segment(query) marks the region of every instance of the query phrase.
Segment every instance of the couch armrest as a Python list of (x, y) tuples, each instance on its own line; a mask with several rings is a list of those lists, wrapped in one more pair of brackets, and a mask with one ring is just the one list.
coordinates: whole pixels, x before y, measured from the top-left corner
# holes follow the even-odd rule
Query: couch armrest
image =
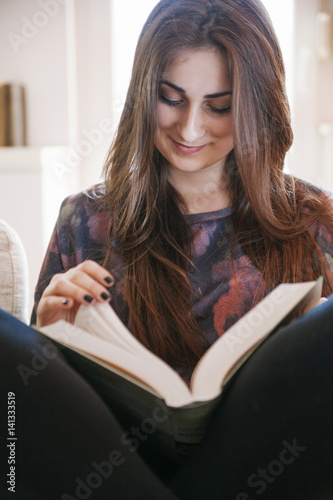
[(28, 323), (28, 268), (25, 250), (18, 235), (7, 223), (0, 219), (0, 308), (12, 314), (22, 321)]

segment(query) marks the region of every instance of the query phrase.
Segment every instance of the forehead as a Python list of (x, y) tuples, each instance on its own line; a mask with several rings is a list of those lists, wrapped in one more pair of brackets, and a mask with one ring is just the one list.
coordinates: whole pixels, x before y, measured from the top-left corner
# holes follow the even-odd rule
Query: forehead
[(225, 56), (216, 48), (208, 48), (197, 50), (188, 50), (180, 52), (170, 64), (163, 74), (163, 79), (183, 88), (187, 92), (191, 90), (201, 90), (207, 94), (231, 90), (231, 84)]

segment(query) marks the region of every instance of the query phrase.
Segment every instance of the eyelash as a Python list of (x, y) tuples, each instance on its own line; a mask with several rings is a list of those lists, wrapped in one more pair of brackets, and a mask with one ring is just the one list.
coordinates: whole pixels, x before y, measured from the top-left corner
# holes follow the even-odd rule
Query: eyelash
[[(160, 95), (160, 100), (164, 103), (168, 105), (168, 106), (175, 107), (179, 106), (182, 102), (183, 101), (176, 101), (170, 100), (165, 97), (162, 95)], [(211, 111), (216, 114), (220, 115), (224, 115), (229, 113), (231, 109), (231, 106), (228, 106), (230, 107), (220, 109), (210, 106)]]

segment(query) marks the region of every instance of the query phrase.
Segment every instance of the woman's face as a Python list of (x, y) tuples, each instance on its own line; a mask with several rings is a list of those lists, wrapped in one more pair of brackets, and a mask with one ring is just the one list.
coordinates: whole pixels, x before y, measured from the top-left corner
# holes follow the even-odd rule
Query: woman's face
[(223, 169), (226, 157), (234, 147), (231, 110), (231, 84), (225, 61), (216, 48), (195, 51), (191, 50), (183, 52), (174, 60), (162, 76), (157, 107), (157, 128), (155, 136), (155, 145), (168, 162), (170, 169), (176, 169), (188, 172), (195, 172), (220, 165)]

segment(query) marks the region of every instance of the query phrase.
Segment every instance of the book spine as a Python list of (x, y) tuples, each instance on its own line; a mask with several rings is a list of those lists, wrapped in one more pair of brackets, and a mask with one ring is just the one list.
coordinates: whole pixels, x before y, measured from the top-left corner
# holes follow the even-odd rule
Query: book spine
[(26, 124), (25, 101), (25, 94), (23, 86), (15, 84), (0, 84), (0, 146), (26, 146)]

